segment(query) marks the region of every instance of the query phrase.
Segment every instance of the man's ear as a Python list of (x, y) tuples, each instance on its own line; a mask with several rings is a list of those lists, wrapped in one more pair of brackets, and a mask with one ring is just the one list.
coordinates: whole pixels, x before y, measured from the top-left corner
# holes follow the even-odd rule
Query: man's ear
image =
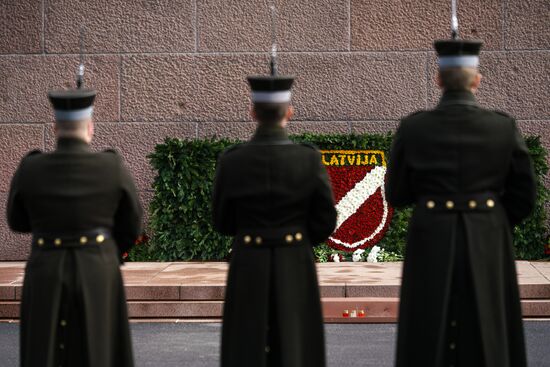
[(94, 135), (95, 130), (94, 123), (92, 119), (90, 119), (88, 123), (88, 132), (89, 140), (91, 141)]
[(440, 73), (438, 72), (437, 71), (436, 78), (435, 76), (437, 86), (441, 89), (443, 89), (444, 88)]
[(250, 115), (253, 121), (256, 121), (257, 119), (257, 117), (255, 109), (253, 105), (250, 108)]
[(294, 115), (294, 107), (291, 105), (289, 105), (289, 106), (286, 113), (285, 118), (286, 120), (290, 120)]
[(472, 83), (472, 87), (471, 88), (473, 92), (476, 92), (478, 89), (480, 85), (482, 78), (482, 74), (478, 72), (475, 77)]

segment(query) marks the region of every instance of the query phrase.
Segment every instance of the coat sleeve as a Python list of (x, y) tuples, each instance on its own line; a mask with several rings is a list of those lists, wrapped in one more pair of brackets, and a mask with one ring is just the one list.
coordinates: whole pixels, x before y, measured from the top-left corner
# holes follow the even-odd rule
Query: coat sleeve
[(115, 214), (114, 227), (114, 232), (113, 234), (121, 255), (131, 249), (142, 230), (142, 221), (143, 211), (137, 193), (133, 178), (119, 158), (119, 174), (121, 194), (117, 210)]
[(518, 224), (530, 214), (534, 208), (536, 199), (536, 186), (533, 166), (528, 149), (520, 133), (517, 128), (515, 121), (513, 121), (513, 143), (514, 147), (512, 153), (511, 161), (505, 184), (505, 189), (502, 196), (502, 202), (507, 214), (510, 223), (513, 227)]
[(332, 191), (327, 171), (321, 161), (320, 155), (318, 152), (315, 156), (314, 169), (314, 188), (308, 215), (307, 225), (310, 238), (313, 245), (316, 245), (326, 240), (335, 230), (337, 214)]
[(7, 221), (10, 228), (12, 231), (27, 233), (32, 231), (29, 217), (22, 198), (20, 190), (21, 184), (20, 180), (22, 168), (20, 164), (12, 179), (7, 204)]
[(401, 207), (412, 204), (414, 201), (414, 197), (410, 189), (410, 171), (407, 165), (403, 132), (403, 124), (402, 122), (395, 134), (391, 149), (388, 165), (386, 187), (386, 196), (389, 203), (394, 207)]
[(236, 235), (236, 225), (233, 205), (230, 199), (225, 195), (224, 184), (225, 177), (223, 161), (223, 155), (218, 161), (213, 187), (212, 200), (212, 215), (214, 227), (220, 234), (232, 236)]

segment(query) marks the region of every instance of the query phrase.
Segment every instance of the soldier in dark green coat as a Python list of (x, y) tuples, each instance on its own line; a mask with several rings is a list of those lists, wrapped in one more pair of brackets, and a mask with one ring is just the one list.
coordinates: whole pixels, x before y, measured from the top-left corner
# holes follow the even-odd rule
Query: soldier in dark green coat
[(450, 40), (434, 43), (439, 56), (439, 84), (443, 90), (441, 101), (435, 109), (416, 113), (402, 120), (395, 137), (389, 164), (386, 193), (390, 203), (395, 206), (416, 205), (410, 224), (402, 282), (397, 351), (397, 366), (422, 367), (452, 366), (457, 367), (521, 367), (526, 365), (522, 319), (512, 244), (512, 229), (533, 210), (535, 199), (534, 175), (529, 153), (513, 118), (501, 112), (484, 109), (477, 103), (473, 93), (477, 90), (481, 77), (477, 69), (481, 42)]
[(124, 166), (121, 157), (112, 151), (96, 153), (91, 151), (89, 144), (93, 135), (92, 106), (96, 93), (92, 90), (78, 89), (50, 92), (49, 96), (55, 110), (56, 120), (57, 149), (51, 153), (30, 152), (21, 162), (13, 178), (7, 206), (7, 216), (10, 229), (19, 232), (29, 232), (33, 234), (31, 254), (26, 265), (21, 308), (21, 367), (133, 367), (132, 349), (128, 323), (126, 300), (120, 270), (121, 254), (132, 246), (140, 231), (142, 213), (132, 178)]
[(325, 366), (324, 331), (315, 263), (312, 248), (330, 236), (335, 226), (336, 214), (327, 173), (321, 162), (320, 153), (311, 146), (291, 143), (284, 128), (292, 113), (289, 103), (293, 78), (281, 76), (249, 77), (252, 92), (253, 114), (258, 123), (257, 131), (251, 141), (228, 150), (221, 157), (218, 164), (213, 196), (214, 227), (222, 234), (234, 236), (232, 255), (228, 277), (223, 322), (221, 366), (226, 367), (321, 367)]

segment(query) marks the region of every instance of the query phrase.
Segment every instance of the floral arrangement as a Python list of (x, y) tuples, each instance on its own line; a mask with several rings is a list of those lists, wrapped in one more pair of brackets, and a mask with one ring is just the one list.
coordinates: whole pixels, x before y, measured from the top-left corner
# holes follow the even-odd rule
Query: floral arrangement
[[(142, 233), (135, 241), (134, 244), (136, 246), (141, 246), (145, 245), (149, 242), (149, 238), (147, 234), (146, 233)], [(127, 259), (129, 255), (127, 251), (122, 254), (122, 258), (125, 260)]]
[(337, 263), (350, 261), (355, 262), (368, 262), (372, 263), (401, 261), (404, 259), (403, 255), (392, 251), (389, 251), (378, 246), (373, 246), (372, 248), (362, 249), (358, 249), (351, 254), (348, 252), (338, 250), (336, 251), (326, 245), (320, 245), (322, 246), (315, 247), (314, 250), (316, 261), (321, 263), (328, 262), (337, 262)]
[(371, 247), (382, 239), (387, 230), (392, 218), (393, 210), (387, 203), (384, 186), (386, 171), (386, 162), (384, 152), (379, 150), (321, 150), (323, 163), (326, 167), (329, 174), (336, 203), (336, 208), (338, 213), (336, 230), (328, 241), (328, 245), (335, 249), (348, 252)]

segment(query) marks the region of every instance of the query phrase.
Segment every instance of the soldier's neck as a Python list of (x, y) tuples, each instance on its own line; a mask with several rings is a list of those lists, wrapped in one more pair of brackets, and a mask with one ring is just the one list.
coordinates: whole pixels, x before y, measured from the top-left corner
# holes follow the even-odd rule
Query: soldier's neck
[(476, 101), (476, 98), (473, 91), (461, 90), (445, 90), (442, 95), (442, 100), (457, 99), (472, 101)]
[(286, 130), (283, 126), (278, 124), (272, 125), (258, 124), (256, 131), (253, 138), (254, 140), (261, 139), (288, 139), (288, 134)]
[(58, 136), (57, 141), (57, 149), (80, 149), (89, 150), (89, 143), (84, 139), (80, 137), (72, 136)]

